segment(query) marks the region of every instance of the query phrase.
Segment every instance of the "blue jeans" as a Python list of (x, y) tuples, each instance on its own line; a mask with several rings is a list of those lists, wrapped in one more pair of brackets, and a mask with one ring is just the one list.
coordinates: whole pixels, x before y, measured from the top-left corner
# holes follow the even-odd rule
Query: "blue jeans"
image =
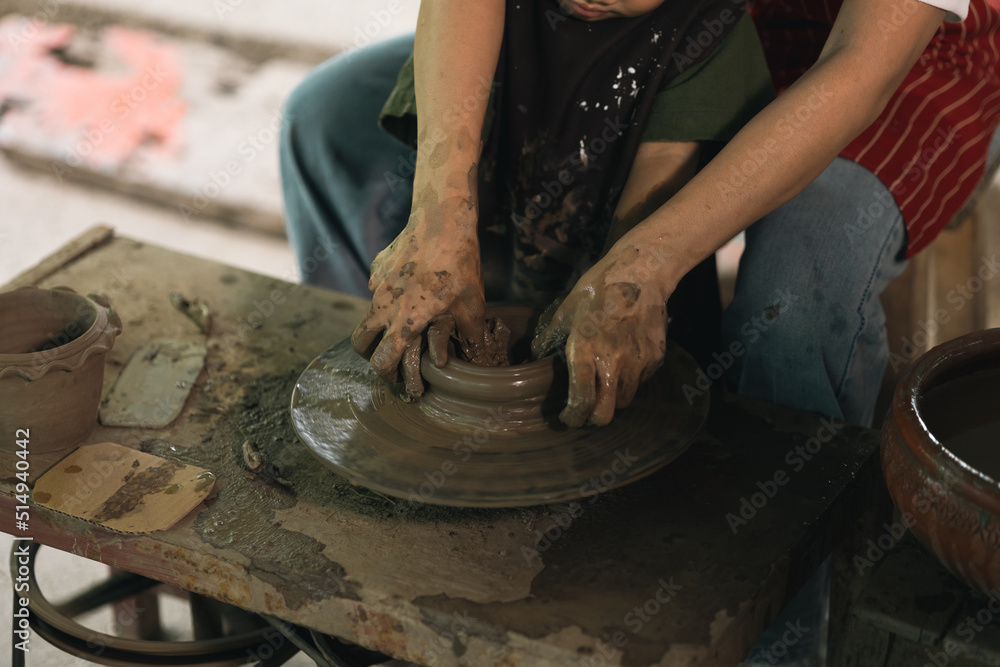
[(879, 294), (905, 269), (906, 230), (901, 214), (888, 189), (866, 168), (839, 157), (815, 181), (793, 199), (747, 229), (745, 250), (740, 262), (734, 299), (723, 316), (723, 338), (727, 347), (738, 341), (745, 353), (736, 356), (728, 378), (738, 393), (823, 414), (855, 424), (870, 425), (888, 355), (885, 320)]
[(320, 285), (362, 297), (371, 297), (368, 289), (369, 267), (376, 254), (387, 246), (407, 224), (412, 196), (412, 167), (416, 153), (377, 127), (378, 114), (395, 83), (396, 76), (413, 49), (413, 36), (401, 37), (338, 56), (315, 68), (290, 96), (285, 105), (280, 146), (280, 160), (287, 233), (295, 251), (303, 282)]

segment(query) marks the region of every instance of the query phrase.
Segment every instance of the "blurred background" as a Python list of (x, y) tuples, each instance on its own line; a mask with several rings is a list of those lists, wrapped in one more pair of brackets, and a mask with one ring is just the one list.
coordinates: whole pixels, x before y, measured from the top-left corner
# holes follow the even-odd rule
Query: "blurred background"
[(287, 0), (280, 3), (251, 0), (0, 0), (0, 279), (2, 284), (93, 224), (108, 223), (122, 234), (271, 275), (297, 279), (293, 256), (284, 238), (277, 159), (277, 129), (284, 98), (311, 67), (336, 54), (415, 29), (418, 0)]

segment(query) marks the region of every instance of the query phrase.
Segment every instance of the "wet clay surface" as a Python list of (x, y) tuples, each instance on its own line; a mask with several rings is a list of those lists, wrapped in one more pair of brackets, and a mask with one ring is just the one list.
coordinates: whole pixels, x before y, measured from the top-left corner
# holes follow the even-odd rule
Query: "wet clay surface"
[(930, 389), (924, 396), (921, 405), (928, 428), (943, 445), (966, 463), (1000, 482), (1000, 375), (1000, 368), (989, 368), (948, 380)]
[(509, 366), (513, 363), (523, 363), (526, 359), (511, 360), (511, 331), (500, 317), (487, 319), (484, 331), (483, 345), (477, 349), (465, 342), (459, 340), (458, 358), (480, 366), (494, 367)]
[[(126, 331), (108, 358), (105, 393), (135, 349), (150, 338), (199, 336), (198, 326), (171, 306), (168, 293), (174, 290), (212, 305), (205, 368), (180, 416), (163, 430), (98, 427), (89, 442), (112, 441), (174, 461), (201, 465), (217, 475), (216, 493), (169, 530), (142, 536), (124, 536), (40, 507), (33, 508), (32, 529), (38, 541), (260, 612), (340, 636), (423, 665), (579, 665), (582, 659), (610, 653), (609, 664), (735, 664), (785, 600), (823, 556), (821, 545), (836, 539), (851, 521), (854, 490), (877, 479), (877, 433), (834, 424), (833, 433), (818, 417), (744, 399), (716, 399), (707, 426), (686, 454), (659, 472), (619, 490), (603, 491), (616, 474), (613, 460), (570, 501), (547, 507), (451, 510), (366, 492), (319, 465), (289, 427), (288, 406), (295, 378), (323, 349), (349, 336), (367, 309), (366, 304), (323, 290), (292, 285), (120, 238), (57, 271), (45, 283), (79, 285), (82, 291), (110, 290), (122, 315)], [(0, 457), (0, 528), (13, 533), (14, 462)], [(740, 506), (780, 470), (789, 476), (772, 499), (743, 519)], [(630, 614), (657, 597), (671, 599), (640, 625)], [(250, 440), (263, 460), (257, 474), (247, 467), (243, 444)], [(820, 452), (804, 459), (795, 449), (822, 436)], [(32, 474), (40, 474), (55, 461), (39, 457), (32, 460)]]

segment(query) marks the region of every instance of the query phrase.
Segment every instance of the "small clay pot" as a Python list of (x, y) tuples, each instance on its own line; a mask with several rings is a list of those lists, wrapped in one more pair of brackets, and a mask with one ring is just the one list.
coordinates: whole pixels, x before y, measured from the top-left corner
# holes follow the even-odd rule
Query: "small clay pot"
[[(955, 575), (986, 594), (1000, 586), (1000, 483), (984, 471), (970, 465), (944, 445), (953, 433), (997, 419), (1000, 387), (994, 386), (986, 392), (971, 389), (977, 381), (982, 388), (982, 375), (1000, 371), (1000, 328), (972, 333), (937, 346), (918, 359), (900, 378), (882, 433), (881, 460), (889, 492), (915, 536)], [(943, 411), (936, 397), (947, 396), (949, 407)]]
[(87, 437), (95, 426), (102, 389), (105, 356), (122, 330), (121, 320), (103, 296), (79, 296), (67, 287), (49, 290), (27, 287), (0, 294), (0, 443), (0, 451), (15, 451), (15, 435), (19, 429), (30, 429), (29, 451), (35, 453), (53, 452), (72, 446)]
[[(496, 430), (498, 422), (503, 422), (507, 430), (516, 430), (522, 433), (558, 425), (558, 413), (566, 402), (568, 381), (565, 366), (556, 357), (550, 356), (530, 362), (530, 344), (540, 313), (534, 308), (518, 306), (498, 305), (487, 308), (486, 318), (500, 318), (510, 330), (512, 365), (499, 367), (480, 366), (451, 356), (445, 366), (437, 368), (425, 352), (421, 362), (421, 373), (427, 386), (420, 407), (442, 422), (463, 426), (480, 426)], [(502, 410), (503, 419), (496, 418)]]

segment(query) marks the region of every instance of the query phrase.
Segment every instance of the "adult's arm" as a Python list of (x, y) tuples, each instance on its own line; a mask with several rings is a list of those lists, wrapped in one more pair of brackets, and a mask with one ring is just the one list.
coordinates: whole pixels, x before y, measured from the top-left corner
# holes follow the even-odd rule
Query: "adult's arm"
[[(543, 357), (567, 340), (558, 333), (570, 331), (563, 319), (575, 313), (574, 301), (585, 299), (592, 308), (588, 309), (589, 319), (579, 323), (578, 329), (585, 335), (600, 331), (604, 343), (602, 356), (592, 358), (577, 353), (578, 346), (567, 348), (570, 373), (580, 377), (580, 386), (584, 393), (576, 400), (571, 399), (561, 415), (563, 422), (578, 427), (588, 420), (596, 424), (606, 424), (612, 419), (614, 410), (630, 403), (640, 382), (648, 378), (661, 363), (666, 343), (666, 320), (665, 303), (658, 300), (653, 289), (641, 294), (631, 287), (627, 285), (617, 285), (600, 293), (574, 290), (555, 313), (547, 328), (551, 335), (540, 336), (533, 341), (533, 354)], [(606, 247), (611, 246), (622, 236), (657, 210), (680, 190), (696, 174), (700, 156), (700, 144), (696, 142), (669, 142), (650, 141), (640, 144), (615, 211)], [(610, 394), (605, 387), (604, 395), (614, 395), (615, 400), (595, 403), (599, 386), (617, 381)], [(588, 384), (585, 379), (595, 377), (598, 382)], [(634, 298), (636, 302), (629, 307), (622, 305)], [(592, 387), (595, 395), (587, 393)]]
[(369, 287), (373, 294), (371, 309), (352, 336), (352, 344), (359, 353), (369, 358), (374, 369), (386, 380), (395, 381), (405, 353), (404, 374), (410, 393), (420, 394), (419, 361), (422, 334), (427, 327), (431, 356), (437, 364), (445, 363), (447, 342), (452, 330), (473, 349), (482, 344), (484, 301), (477, 232), (477, 179), (483, 122), (499, 54), (504, 22), (504, 0), (422, 0), (415, 37), (414, 65), (418, 136), (413, 202), (407, 228), (373, 261)]
[[(737, 233), (793, 197), (816, 178), (850, 142), (878, 117), (945, 17), (945, 11), (914, 0), (845, 0), (820, 58), (803, 77), (750, 121), (718, 155), (673, 197), (625, 235), (580, 280), (554, 316), (552, 323), (535, 341), (536, 350), (546, 348), (550, 339), (566, 338), (566, 354), (571, 371), (567, 423), (607, 423), (615, 407), (634, 394), (633, 377), (616, 377), (608, 368), (616, 342), (613, 328), (584, 325), (605, 320), (609, 309), (627, 326), (630, 316), (637, 327), (658, 304), (664, 304), (682, 276)], [(898, 25), (899, 13), (910, 18)]]
[[(685, 188), (618, 243), (624, 248), (650, 242), (663, 253), (668, 253), (669, 261), (658, 261), (657, 279), (672, 290), (678, 280), (694, 266), (743, 229), (792, 198), (814, 180), (849, 143), (877, 119), (942, 22), (944, 11), (915, 0), (845, 0), (818, 62), (791, 87), (754, 118)], [(901, 25), (895, 24), (900, 12), (910, 17)]]

